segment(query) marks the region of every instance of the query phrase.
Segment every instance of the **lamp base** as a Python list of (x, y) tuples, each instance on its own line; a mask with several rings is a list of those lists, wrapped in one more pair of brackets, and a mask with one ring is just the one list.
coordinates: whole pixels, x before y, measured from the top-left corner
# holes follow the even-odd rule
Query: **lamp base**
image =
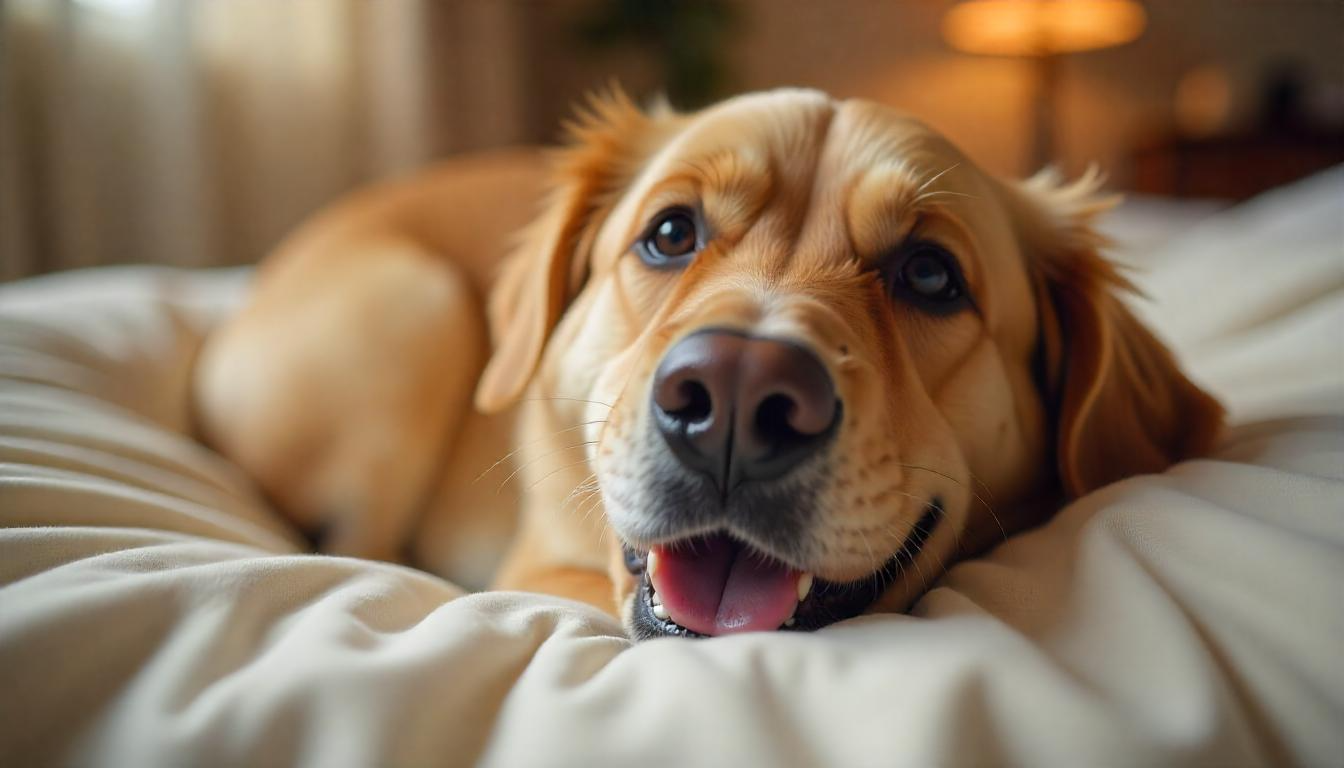
[(1030, 157), (1031, 167), (1029, 171), (1033, 173), (1056, 162), (1055, 129), (1059, 57), (1054, 54), (1045, 54), (1033, 58), (1035, 84), (1032, 108), (1033, 116), (1031, 153)]

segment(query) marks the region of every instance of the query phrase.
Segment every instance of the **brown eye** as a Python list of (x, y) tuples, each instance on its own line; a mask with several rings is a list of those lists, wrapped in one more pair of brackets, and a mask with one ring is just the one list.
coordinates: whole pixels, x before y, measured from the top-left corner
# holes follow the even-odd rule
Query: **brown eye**
[(664, 212), (657, 217), (638, 247), (639, 254), (646, 264), (656, 267), (681, 266), (700, 249), (700, 238), (696, 220), (691, 212), (681, 209), (675, 209)]

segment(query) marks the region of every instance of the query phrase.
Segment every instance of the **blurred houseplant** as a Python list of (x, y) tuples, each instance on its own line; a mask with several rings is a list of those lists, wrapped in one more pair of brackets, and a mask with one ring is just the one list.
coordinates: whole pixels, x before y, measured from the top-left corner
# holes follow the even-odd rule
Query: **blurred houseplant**
[(578, 22), (577, 31), (581, 45), (598, 50), (619, 47), (638, 50), (652, 56), (661, 73), (666, 95), (676, 107), (684, 109), (698, 108), (725, 95), (729, 84), (728, 66), (725, 54), (729, 37), (737, 26), (738, 18), (737, 9), (725, 0), (683, 0), (673, 3), (650, 0), (601, 0)]

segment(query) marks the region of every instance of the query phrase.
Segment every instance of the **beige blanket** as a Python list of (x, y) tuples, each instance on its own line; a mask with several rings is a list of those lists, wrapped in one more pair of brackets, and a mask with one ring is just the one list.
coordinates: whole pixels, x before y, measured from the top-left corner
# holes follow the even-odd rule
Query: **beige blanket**
[(1054, 521), (946, 574), (910, 616), (861, 617), (810, 635), (769, 634), (630, 645), (614, 622), (584, 606), (541, 596), (503, 593), (468, 595), (438, 578), (387, 564), (300, 554), (301, 543), (265, 506), (237, 469), (184, 437), (186, 379), (200, 337), (246, 288), (247, 272), (189, 273), (147, 268), (71, 273), (0, 289), (0, 765), (438, 765), (957, 765), (1344, 764), (1344, 170), (1338, 170), (1213, 218), (1155, 249), (1128, 255), (1151, 271), (1140, 280), (1157, 302), (1144, 309), (1201, 380), (1226, 401), (1237, 423), (1215, 456), (1107, 487), (1068, 507)]

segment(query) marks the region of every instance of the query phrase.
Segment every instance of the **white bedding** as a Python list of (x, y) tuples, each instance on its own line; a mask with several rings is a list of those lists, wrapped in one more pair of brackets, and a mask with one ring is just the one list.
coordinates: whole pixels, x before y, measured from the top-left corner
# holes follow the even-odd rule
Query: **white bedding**
[(1236, 424), (1214, 456), (1106, 488), (1071, 505), (1050, 523), (948, 573), (909, 616), (862, 617), (810, 635), (748, 635), (696, 642), (663, 640), (631, 646), (615, 622), (587, 607), (539, 595), (467, 594), (436, 577), (386, 564), (300, 554), (299, 539), (269, 512), (239, 471), (184, 437), (186, 378), (202, 332), (242, 294), (247, 272), (193, 273), (147, 268), (71, 273), (0, 288), (0, 765), (425, 765), (481, 762), (493, 765), (963, 765), (1344, 764), (1344, 168), (1208, 219), (1158, 248), (1126, 255), (1151, 271), (1139, 280), (1158, 304), (1142, 308), (1202, 381), (1228, 404)]

